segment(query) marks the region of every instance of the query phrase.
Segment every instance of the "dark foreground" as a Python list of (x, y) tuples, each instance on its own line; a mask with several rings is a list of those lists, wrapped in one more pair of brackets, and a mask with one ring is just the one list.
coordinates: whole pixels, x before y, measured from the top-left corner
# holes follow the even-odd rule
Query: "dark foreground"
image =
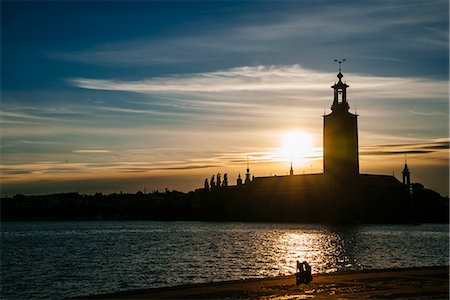
[(311, 283), (307, 284), (295, 285), (295, 276), (289, 276), (227, 282), (189, 285), (166, 288), (159, 288), (84, 297), (84, 299), (281, 299), (285, 300), (290, 299), (401, 299), (449, 299), (449, 266), (442, 267), (432, 267), (365, 271), (357, 273), (349, 273), (314, 275)]

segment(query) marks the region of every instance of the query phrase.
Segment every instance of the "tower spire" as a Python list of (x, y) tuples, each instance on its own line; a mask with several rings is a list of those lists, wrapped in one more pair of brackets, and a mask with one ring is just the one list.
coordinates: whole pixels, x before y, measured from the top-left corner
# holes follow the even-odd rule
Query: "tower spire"
[(410, 185), (410, 173), (409, 169), (407, 165), (407, 157), (405, 153), (405, 161), (404, 168), (402, 174), (402, 181), (405, 186), (409, 187)]
[(340, 110), (344, 110), (348, 111), (349, 107), (346, 96), (346, 90), (349, 86), (343, 82), (342, 81), (343, 75), (341, 72), (341, 64), (347, 59), (343, 59), (341, 60), (335, 59), (334, 61), (338, 63), (339, 67), (339, 72), (337, 75), (339, 81), (332, 86), (334, 90), (334, 100), (331, 109), (333, 110), (331, 111)]
[(251, 174), (250, 175), (249, 163), (249, 159), (247, 155), (247, 167), (245, 179), (245, 184), (247, 184), (251, 182), (250, 176)]

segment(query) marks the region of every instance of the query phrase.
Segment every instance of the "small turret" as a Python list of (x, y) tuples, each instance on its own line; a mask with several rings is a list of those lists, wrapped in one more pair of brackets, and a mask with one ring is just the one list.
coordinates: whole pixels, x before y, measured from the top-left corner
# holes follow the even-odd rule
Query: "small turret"
[(404, 168), (402, 172), (402, 180), (404, 186), (409, 187), (411, 183), (410, 180), (410, 173), (409, 169), (407, 165), (406, 156), (405, 157), (405, 161)]
[(251, 177), (250, 179), (251, 174), (250, 173), (249, 165), (248, 156), (247, 158), (247, 167), (246, 171), (245, 184), (247, 184), (251, 182)]
[(241, 186), (242, 184), (242, 180), (239, 172), (237, 180), (237, 186)]

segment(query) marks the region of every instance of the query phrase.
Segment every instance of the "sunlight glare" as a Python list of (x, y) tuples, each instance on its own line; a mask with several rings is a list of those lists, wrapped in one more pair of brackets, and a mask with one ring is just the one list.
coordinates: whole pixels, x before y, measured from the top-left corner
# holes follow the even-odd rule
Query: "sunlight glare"
[(280, 155), (283, 159), (294, 160), (303, 160), (309, 157), (313, 153), (314, 149), (313, 139), (311, 135), (305, 133), (300, 131), (291, 131), (284, 134), (282, 139), (280, 151)]

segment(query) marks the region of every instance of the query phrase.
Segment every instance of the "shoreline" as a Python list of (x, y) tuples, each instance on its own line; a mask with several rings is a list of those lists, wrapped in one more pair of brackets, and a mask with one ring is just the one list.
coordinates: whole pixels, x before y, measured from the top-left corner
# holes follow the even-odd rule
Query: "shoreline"
[(449, 266), (434, 266), (432, 267), (424, 267), (381, 269), (341, 272), (325, 274), (313, 274), (313, 281), (308, 284), (295, 285), (295, 279), (294, 275), (204, 283), (182, 285), (170, 287), (152, 288), (78, 297), (73, 299), (226, 299), (278, 299), (282, 300), (297, 299), (325, 299), (336, 298), (359, 299), (363, 298), (382, 299), (449, 299)]

